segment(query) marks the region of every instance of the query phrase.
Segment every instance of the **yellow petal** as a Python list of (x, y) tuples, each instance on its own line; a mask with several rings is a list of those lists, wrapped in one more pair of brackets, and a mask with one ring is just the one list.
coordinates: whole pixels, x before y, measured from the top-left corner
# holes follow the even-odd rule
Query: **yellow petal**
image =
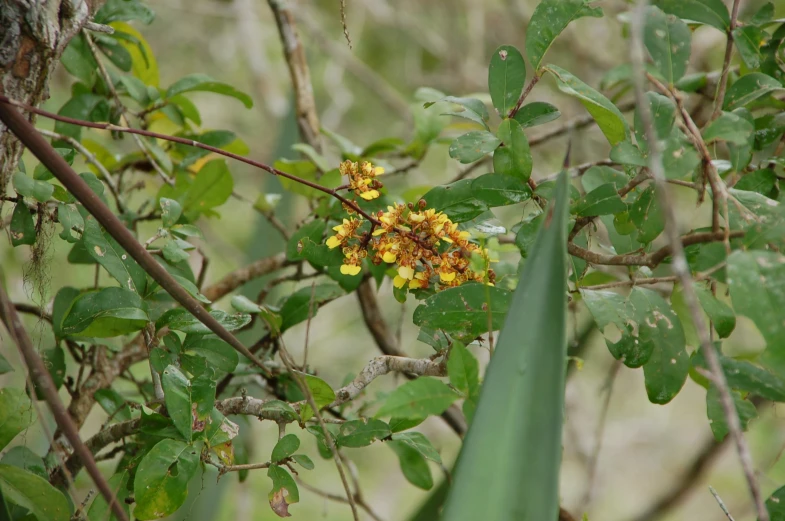
[(375, 229), (372, 235), (374, 236), (378, 236), (382, 234), (386, 233), (386, 230), (382, 228)]
[(378, 166), (374, 168), (373, 173), (374, 176), (384, 174), (385, 171), (383, 167), (380, 167)]
[(453, 240), (451, 238), (447, 237), (444, 237), (441, 239), (448, 243), (453, 243)]
[(409, 219), (411, 222), (415, 222), (417, 223), (422, 222), (425, 220), (425, 216), (419, 213), (412, 213), (409, 215)]
[(361, 270), (361, 267), (357, 265), (353, 265), (343, 264), (340, 269), (342, 274), (347, 275), (353, 276), (359, 274)]
[(396, 254), (390, 251), (386, 251), (382, 256), (383, 261), (387, 263), (391, 263), (395, 262), (397, 258)]
[(423, 285), (422, 281), (417, 279), (414, 279), (409, 282), (409, 288), (412, 289), (417, 289), (422, 287)]
[(341, 245), (341, 240), (336, 236), (332, 236), (327, 239), (326, 244), (330, 249), (333, 249)]
[(400, 266), (398, 269), (398, 275), (404, 279), (409, 280), (413, 279), (414, 273), (414, 269), (408, 266)]
[(407, 280), (399, 276), (396, 276), (393, 281), (393, 285), (397, 288), (401, 288), (406, 284)]
[(368, 190), (370, 191), (360, 193), (360, 197), (366, 200), (371, 200), (376, 198), (380, 195), (378, 191), (376, 190)]
[(456, 276), (456, 272), (451, 272), (447, 273), (445, 272), (441, 272), (439, 273), (440, 279), (441, 281), (446, 282), (450, 282), (454, 280)]

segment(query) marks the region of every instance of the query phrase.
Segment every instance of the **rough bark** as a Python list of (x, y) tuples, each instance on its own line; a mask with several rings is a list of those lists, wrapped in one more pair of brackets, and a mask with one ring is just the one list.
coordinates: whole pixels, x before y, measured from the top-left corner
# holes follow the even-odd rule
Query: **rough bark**
[[(5, 96), (36, 106), (49, 97), (48, 86), (51, 75), (65, 47), (100, 6), (104, 0), (1, 0), (0, 5), (0, 87)], [(0, 194), (4, 194), (11, 175), (16, 170), (23, 146), (0, 122)], [(33, 115), (29, 115), (29, 119), (33, 122)]]

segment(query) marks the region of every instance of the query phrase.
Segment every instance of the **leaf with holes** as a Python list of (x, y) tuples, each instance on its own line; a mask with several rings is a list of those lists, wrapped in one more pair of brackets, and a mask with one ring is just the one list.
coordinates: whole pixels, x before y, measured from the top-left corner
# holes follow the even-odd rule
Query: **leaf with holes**
[(691, 33), (688, 25), (675, 16), (666, 14), (659, 8), (651, 6), (646, 9), (643, 38), (645, 46), (653, 60), (655, 68), (665, 79), (668, 85), (673, 86), (676, 81), (683, 77), (688, 65), (691, 51)]
[(122, 287), (143, 295), (147, 285), (147, 274), (139, 265), (116, 241), (108, 232), (104, 231), (93, 216), (88, 216), (84, 221), (84, 229), (83, 240), (85, 249), (109, 274), (119, 282)]

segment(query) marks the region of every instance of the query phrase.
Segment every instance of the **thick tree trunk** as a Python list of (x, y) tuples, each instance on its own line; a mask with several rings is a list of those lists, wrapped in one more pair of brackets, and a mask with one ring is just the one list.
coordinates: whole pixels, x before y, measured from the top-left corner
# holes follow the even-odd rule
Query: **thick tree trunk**
[[(48, 86), (50, 77), (60, 56), (70, 40), (90, 18), (96, 9), (102, 4), (104, 0), (0, 0), (0, 85), (5, 96), (36, 106), (48, 97)], [(0, 195), (5, 193), (8, 181), (15, 170), (23, 147), (4, 125), (0, 122)]]

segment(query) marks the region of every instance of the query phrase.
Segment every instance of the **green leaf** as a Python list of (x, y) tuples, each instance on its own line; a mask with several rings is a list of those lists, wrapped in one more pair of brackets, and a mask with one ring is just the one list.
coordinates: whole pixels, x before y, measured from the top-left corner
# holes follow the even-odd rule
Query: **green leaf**
[(391, 441), (386, 444), (395, 452), (398, 457), (402, 472), (404, 476), (410, 483), (419, 488), (426, 490), (430, 490), (433, 486), (433, 480), (431, 472), (427, 462), (420, 452), (413, 448), (409, 445), (400, 441)]
[[(489, 113), (484, 103), (478, 99), (472, 98), (465, 98), (449, 96), (438, 101), (453, 103), (461, 106), (465, 110), (459, 111), (451, 111), (441, 114), (445, 115), (461, 117), (477, 123), (488, 129)], [(424, 104), (424, 107), (427, 108), (437, 102), (429, 102)], [(362, 155), (367, 155), (367, 148)]]
[(471, 163), (483, 158), (486, 155), (494, 151), (502, 143), (499, 139), (488, 131), (472, 131), (457, 137), (449, 147), (449, 156), (464, 164)]
[[(225, 203), (231, 195), (234, 187), (233, 179), (225, 161), (221, 159), (217, 159), (208, 162), (200, 169), (188, 190), (182, 203), (183, 212), (187, 215), (195, 216)], [(196, 218), (189, 218), (190, 221)]]
[(462, 333), (473, 338), (487, 332), (490, 323), (493, 330), (497, 330), (502, 324), (511, 300), (511, 293), (500, 288), (474, 283), (468, 283), (457, 287), (449, 288), (427, 298), (414, 311), (413, 320), (416, 325), (453, 332)]
[(724, 32), (726, 32), (730, 26), (730, 16), (727, 8), (721, 0), (655, 0), (651, 3), (657, 6), (665, 12), (679, 17), (683, 19), (712, 26)]
[[(320, 409), (336, 400), (336, 396), (332, 388), (323, 380), (313, 375), (301, 374), (301, 376), (308, 388), (318, 409)], [(306, 422), (314, 414), (309, 405), (306, 404), (301, 408), (300, 415), (302, 422)]]
[(14, 370), (6, 358), (0, 352), (0, 375), (6, 374), (10, 372), (13, 372)]
[(96, 401), (107, 414), (111, 417), (112, 421), (117, 422), (127, 421), (131, 419), (131, 411), (127, 402), (118, 392), (110, 388), (97, 390), (94, 395)]
[(785, 257), (774, 252), (756, 251), (735, 251), (728, 258), (727, 264), (728, 282), (734, 309), (737, 314), (746, 316), (754, 322), (766, 342), (767, 348), (762, 357), (764, 363), (769, 364), (781, 374), (785, 374), (785, 325), (782, 320), (781, 310), (785, 308)]
[(467, 348), (461, 342), (454, 342), (450, 350), (449, 357), (447, 361), (447, 367), (450, 383), (453, 386), (467, 398), (472, 397), (478, 397), (479, 393), (479, 365), (477, 360)]
[(35, 180), (21, 172), (16, 172), (13, 177), (13, 185), (18, 194), (27, 197), (33, 198), (40, 202), (45, 203), (51, 198), (54, 191), (54, 185), (47, 182)]
[(195, 474), (199, 463), (199, 452), (196, 448), (181, 441), (165, 439), (156, 444), (144, 457), (137, 468), (134, 484), (134, 495), (136, 506), (134, 510), (134, 517), (143, 521), (157, 519), (170, 515), (178, 509), (186, 500), (188, 493), (188, 483)]
[(236, 350), (228, 344), (214, 335), (206, 335), (190, 334), (186, 336), (183, 346), (183, 351), (187, 354), (196, 355), (205, 358), (210, 366), (220, 371), (230, 373), (235, 370), (239, 362), (239, 356)]
[(28, 510), (40, 521), (68, 521), (70, 517), (70, 507), (68, 501), (61, 491), (56, 489), (45, 479), (29, 471), (10, 465), (0, 464), (0, 492), (6, 502), (18, 505)]
[[(156, 323), (156, 328), (160, 329), (166, 326), (173, 330), (180, 331), (187, 334), (208, 334), (213, 332), (189, 312), (183, 308), (177, 308), (168, 311), (159, 318)], [(250, 323), (251, 319), (249, 315), (240, 313), (234, 314), (229, 314), (221, 310), (212, 310), (209, 314), (218, 321), (223, 327), (229, 331), (234, 331)]]
[(627, 207), (620, 197), (614, 184), (610, 183), (601, 186), (584, 195), (575, 205), (571, 211), (581, 216), (593, 216), (613, 214), (625, 211)]
[[(507, 175), (496, 173), (484, 174), (474, 179), (470, 184), (471, 192), (476, 200), (490, 208), (515, 204), (529, 200), (531, 197), (531, 190), (527, 185), (525, 180)], [(431, 199), (427, 199), (428, 203), (431, 203)], [(446, 211), (449, 216), (451, 212)]]
[[(128, 487), (128, 481), (131, 475), (127, 470), (119, 471), (108, 480), (109, 487), (114, 492), (118, 502), (128, 516), (129, 509), (126, 500), (130, 494)], [(106, 501), (100, 493), (87, 510), (88, 521), (117, 521), (117, 517), (112, 514)]]
[(167, 411), (175, 426), (187, 441), (191, 441), (193, 430), (192, 405), (192, 385), (188, 378), (175, 365), (170, 365), (162, 372), (161, 379)]
[[(422, 198), (426, 201), (429, 208), (443, 212), (454, 222), (458, 223), (468, 221), (480, 215), (489, 208), (486, 203), (477, 199), (472, 188), (474, 180), (464, 179), (447, 185), (436, 186), (425, 194)], [(494, 174), (501, 177), (501, 174)]]
[(676, 81), (683, 77), (689, 63), (691, 48), (691, 33), (689, 27), (680, 19), (672, 15), (667, 15), (657, 7), (652, 6), (646, 9), (643, 35), (644, 43), (653, 60), (655, 66), (665, 79), (668, 85), (673, 86)]
[(747, 143), (754, 128), (746, 119), (735, 113), (727, 112), (722, 112), (720, 116), (709, 124), (702, 133), (704, 139), (708, 144), (715, 141), (724, 141), (739, 145), (743, 145)]
[(73, 234), (73, 228), (84, 231), (84, 220), (83, 218), (74, 205), (59, 203), (57, 207), (58, 220), (63, 229), (59, 235), (59, 237), (70, 243), (77, 243), (80, 239)]
[(515, 105), (523, 89), (526, 77), (526, 68), (524, 59), (519, 50), (509, 45), (503, 45), (496, 49), (492, 56), (488, 71), (488, 85), (492, 103), (499, 115), (504, 118)]
[(407, 430), (411, 428), (415, 427), (423, 422), (426, 418), (400, 418), (392, 417), (388, 423), (392, 432), (395, 433)]
[(32, 403), (24, 390), (10, 387), (0, 388), (0, 450), (4, 449), (13, 439), (17, 435), (31, 425), (34, 419)]
[(628, 165), (646, 167), (648, 166), (648, 160), (637, 146), (628, 141), (625, 140), (613, 146), (609, 156), (612, 161), (624, 165)]
[(548, 64), (545, 69), (556, 77), (558, 87), (561, 91), (578, 99), (592, 116), (608, 140), (612, 145), (629, 138), (629, 127), (620, 110), (604, 96), (562, 68)]
[(11, 217), (10, 228), (11, 243), (14, 248), (20, 245), (33, 245), (36, 241), (36, 236), (35, 223), (32, 211), (28, 208), (23, 199), (20, 198), (15, 206)]
[(62, 55), (60, 61), (66, 70), (86, 85), (93, 85), (98, 69), (98, 67), (84, 36), (78, 32), (69, 42)]
[(235, 98), (242, 102), (246, 108), (253, 108), (253, 102), (251, 97), (228, 84), (217, 81), (205, 74), (191, 74), (180, 79), (170, 86), (163, 95), (164, 100), (183, 93), (198, 91), (211, 92)]
[(227, 443), (236, 438), (239, 433), (239, 426), (233, 422), (229, 420), (215, 408), (213, 407), (206, 422), (203, 437), (208, 446), (213, 448)]
[(661, 234), (664, 229), (664, 218), (661, 206), (658, 202), (654, 186), (650, 186), (642, 192), (635, 202), (631, 204), (629, 211), (630, 219), (635, 225), (638, 230), (637, 240), (642, 243), (648, 243), (652, 241)]
[(389, 437), (392, 433), (389, 425), (381, 420), (371, 418), (366, 420), (350, 420), (341, 425), (339, 434), (336, 439), (337, 445), (341, 447), (358, 448), (370, 445), (375, 441)]
[(140, 294), (144, 294), (147, 284), (147, 274), (131, 256), (116, 241), (113, 237), (103, 230), (93, 216), (88, 215), (84, 222), (83, 242), (86, 250), (109, 274), (119, 282), (122, 287)]
[(590, 0), (543, 0), (537, 5), (530, 19), (526, 37), (526, 49), (529, 60), (535, 70), (539, 68), (543, 58), (555, 39), (562, 33), (569, 23), (583, 17), (591, 17), (598, 18), (603, 16), (602, 8), (588, 6)]
[(785, 515), (785, 485), (772, 493), (770, 497), (766, 501), (765, 505), (769, 513), (770, 519), (774, 521), (780, 521)]
[(30, 472), (44, 479), (49, 480), (49, 475), (46, 466), (42, 458), (27, 447), (21, 445), (17, 445), (7, 450), (0, 461), (1, 464), (13, 466)]
[[(297, 324), (307, 320), (310, 309), (312, 318), (316, 316), (320, 305), (328, 301), (333, 300), (343, 295), (344, 291), (336, 284), (322, 284), (313, 287), (309, 286), (301, 288), (287, 298), (280, 310), (280, 314), (282, 321), (280, 328), (282, 332), (292, 327)], [(311, 306), (312, 294), (313, 296), (313, 305)]]
[[(722, 441), (729, 432), (729, 430), (720, 398), (719, 393), (715, 385), (711, 385), (707, 393), (707, 416), (714, 436), (716, 441)], [(735, 392), (731, 392), (737, 413), (741, 424), (742, 430), (746, 431), (749, 422), (757, 416), (757, 411), (755, 405), (749, 401), (743, 399), (739, 393)]]
[(310, 239), (311, 243), (322, 244), (324, 234), (326, 227), (326, 222), (322, 219), (317, 219), (303, 225), (292, 234), (286, 246), (286, 255), (289, 260), (299, 260), (303, 258), (303, 239)]
[(782, 90), (782, 86), (779, 81), (763, 73), (754, 72), (741, 77), (729, 87), (725, 99), (724, 110), (729, 111), (742, 107), (755, 100), (770, 93), (778, 90)]
[[(674, 103), (671, 99), (657, 93), (651, 92), (647, 92), (646, 97), (649, 103), (652, 121), (656, 136), (660, 139), (666, 139), (673, 134), (673, 129), (676, 113), (676, 107)], [(646, 130), (641, 119), (640, 112), (636, 107), (634, 118), (634, 124), (636, 137), (638, 146), (643, 152), (647, 152), (648, 148)]]
[(494, 172), (511, 176), (527, 181), (531, 175), (533, 163), (528, 141), (521, 125), (515, 120), (505, 119), (500, 125), (497, 131), (497, 137), (504, 144), (495, 150), (493, 157)]
[(700, 164), (701, 160), (700, 157), (692, 144), (680, 130), (674, 128), (672, 134), (664, 143), (663, 158), (663, 165), (667, 178), (672, 179), (681, 179), (693, 173)]
[(179, 202), (175, 200), (162, 197), (159, 201), (162, 213), (162, 225), (164, 228), (168, 228), (176, 224), (182, 214), (183, 209)]
[(549, 103), (543, 102), (532, 102), (521, 107), (514, 117), (514, 120), (518, 122), (523, 128), (527, 128), (548, 123), (560, 117), (561, 113), (557, 108)]
[(427, 459), (439, 464), (443, 463), (441, 457), (428, 439), (422, 433), (416, 432), (409, 432), (407, 433), (396, 433), (391, 436), (393, 440), (404, 444), (414, 449)]
[(453, 472), (453, 482), (444, 509), (443, 519), (454, 521), (516, 519), (547, 520), (557, 518), (559, 507), (558, 479), (562, 449), (561, 441), (566, 359), (567, 228), (568, 188), (567, 174), (562, 172), (557, 183), (554, 206), (550, 209), (524, 267), (480, 392), (479, 403)]
[(772, 193), (775, 187), (777, 180), (775, 172), (770, 169), (760, 169), (744, 174), (734, 186), (734, 189), (739, 190), (755, 192), (765, 196)]
[[(69, 99), (61, 108), (58, 112), (59, 115), (69, 117), (75, 119), (89, 121), (106, 121), (108, 118), (108, 113), (109, 107), (107, 101), (104, 97), (86, 93), (77, 95)], [(73, 138), (79, 142), (81, 138), (82, 127), (58, 121), (56, 121), (54, 132), (65, 135)], [(66, 142), (54, 142), (54, 146), (68, 146)]]
[(689, 370), (689, 359), (685, 349), (686, 345), (685, 335), (680, 321), (670, 305), (657, 292), (635, 287), (630, 294), (630, 300), (638, 317), (643, 318), (638, 323), (638, 338), (641, 343), (652, 343), (653, 347), (651, 355), (643, 367), (646, 388), (649, 399), (652, 403), (661, 404), (667, 403), (673, 399), (683, 386)]
[(285, 468), (278, 465), (270, 465), (267, 475), (272, 479), (273, 487), (268, 496), (269, 503), (274, 512), (280, 517), (289, 517), (288, 505), (299, 502), (299, 493), (297, 485), (293, 478)]
[(374, 417), (391, 416), (406, 418), (424, 418), (431, 415), (439, 415), (451, 405), (459, 396), (448, 386), (439, 380), (429, 377), (421, 377), (405, 383), (390, 393), (382, 406)]
[(767, 33), (758, 27), (747, 25), (749, 26), (736, 27), (732, 32), (735, 45), (745, 65), (750, 69), (758, 69), (761, 65), (763, 58), (761, 50), (762, 45), (768, 37)]
[(302, 454), (296, 454), (291, 457), (295, 462), (307, 470), (314, 470), (315, 466), (311, 458), (306, 455)]
[(62, 336), (68, 336), (107, 338), (128, 334), (142, 329), (149, 320), (146, 305), (136, 292), (117, 287), (110, 287), (96, 291), (92, 291), (81, 294), (74, 300), (63, 319), (61, 329)]
[(277, 442), (272, 452), (270, 460), (273, 463), (277, 463), (293, 455), (300, 447), (300, 439), (294, 434), (287, 434)]
[(696, 284), (695, 289), (701, 306), (709, 317), (715, 330), (716, 330), (720, 338), (727, 338), (732, 332), (736, 325), (736, 317), (731, 308), (726, 304), (715, 297), (709, 290), (702, 286)]
[(295, 410), (286, 402), (279, 400), (269, 400), (264, 403), (261, 408), (262, 411), (270, 411), (278, 413), (283, 418), (292, 421), (299, 421), (299, 416)]
[(585, 191), (590, 192), (605, 184), (612, 183), (616, 190), (619, 190), (627, 184), (629, 179), (624, 173), (607, 166), (593, 166), (587, 170), (581, 178), (581, 182)]

